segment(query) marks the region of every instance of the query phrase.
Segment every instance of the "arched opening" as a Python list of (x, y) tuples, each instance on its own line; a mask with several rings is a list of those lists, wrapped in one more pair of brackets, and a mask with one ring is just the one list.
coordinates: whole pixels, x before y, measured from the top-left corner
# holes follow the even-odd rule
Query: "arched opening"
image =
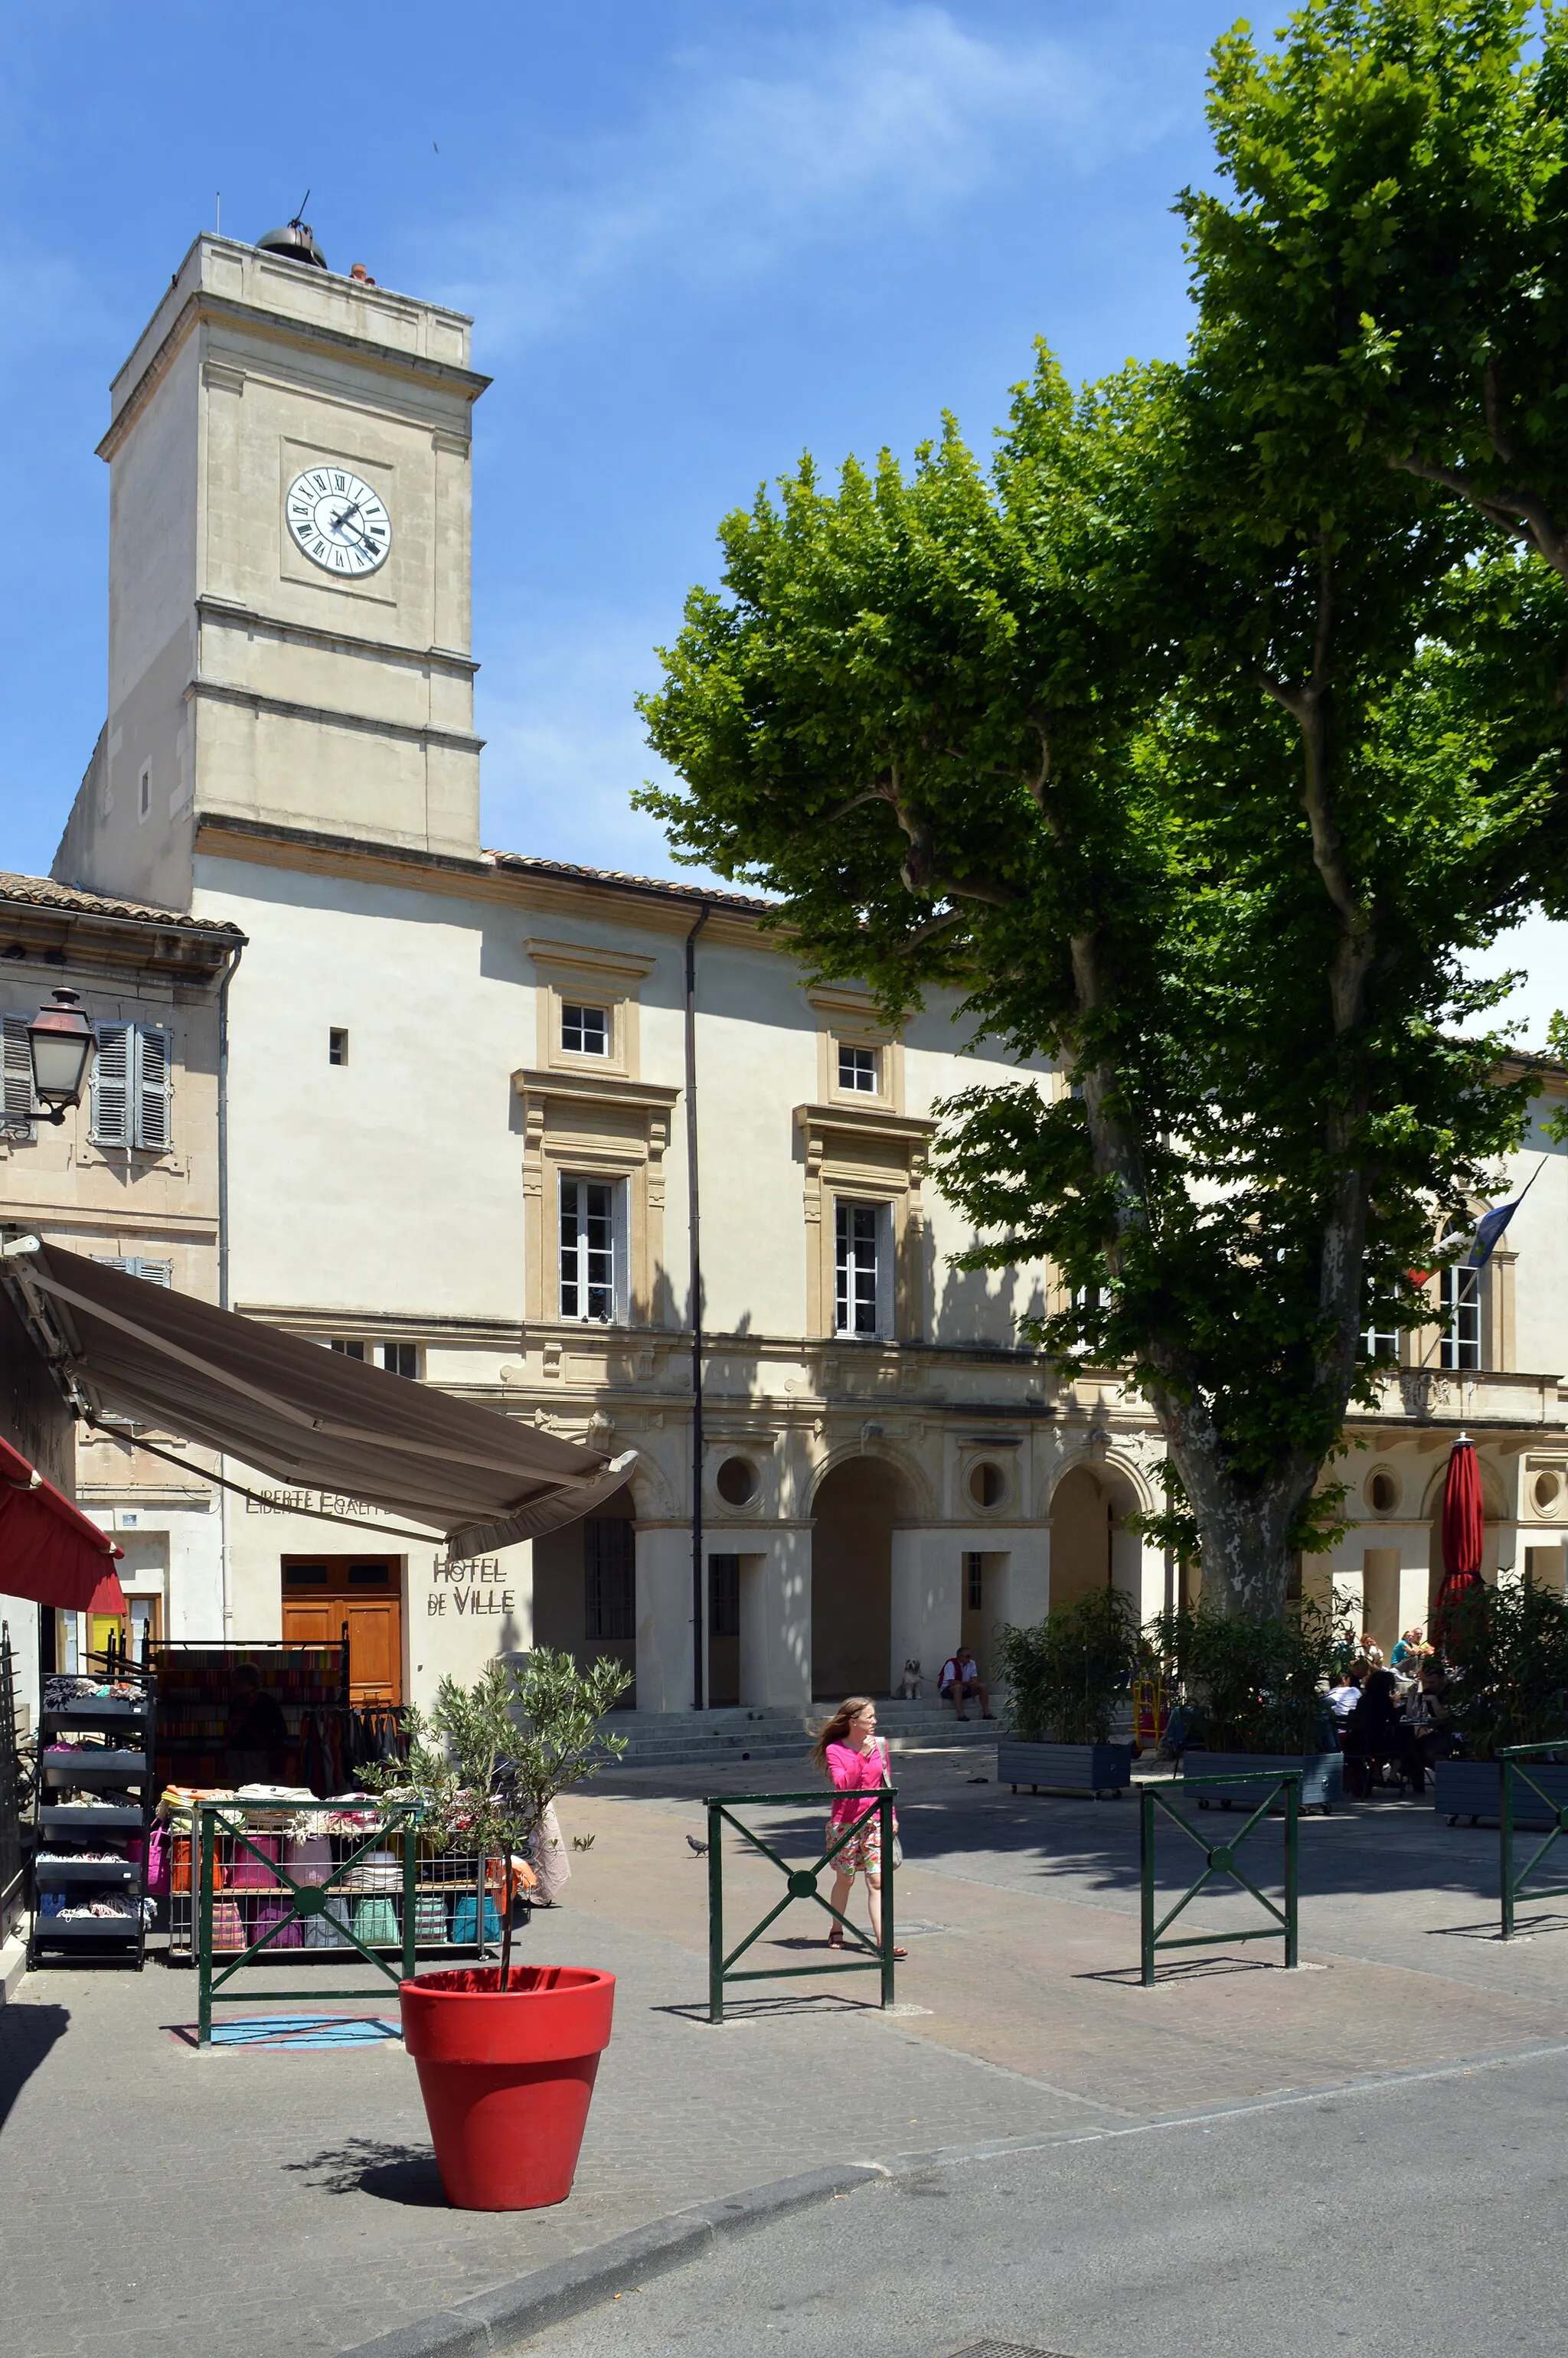
[(1073, 1605), (1089, 1594), (1111, 1585), (1125, 1589), (1137, 1605), (1141, 1552), (1137, 1534), (1127, 1530), (1127, 1518), (1137, 1503), (1130, 1485), (1112, 1469), (1081, 1465), (1069, 1471), (1057, 1485), (1051, 1502), (1050, 1579), (1049, 1596), (1052, 1609)]
[(892, 1533), (903, 1504), (903, 1487), (895, 1469), (873, 1456), (849, 1459), (826, 1475), (815, 1496), (812, 1559), (812, 1666), (814, 1696), (836, 1701), (853, 1692), (885, 1696), (890, 1687)]

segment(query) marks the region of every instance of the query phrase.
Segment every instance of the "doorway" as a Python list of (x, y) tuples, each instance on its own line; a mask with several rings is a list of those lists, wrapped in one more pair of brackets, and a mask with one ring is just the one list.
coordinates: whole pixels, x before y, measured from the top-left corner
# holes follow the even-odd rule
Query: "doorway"
[(282, 1633), (285, 1643), (318, 1645), (338, 1644), (346, 1625), (349, 1642), (349, 1699), (353, 1705), (379, 1703), (397, 1704), (403, 1702), (402, 1571), (401, 1561), (384, 1558), (312, 1557), (282, 1559)]
[(837, 1701), (854, 1692), (884, 1696), (890, 1692), (892, 1532), (903, 1507), (903, 1487), (896, 1472), (885, 1463), (867, 1456), (847, 1460), (826, 1475), (816, 1494), (812, 1550), (812, 1662), (814, 1696)]
[(738, 1553), (715, 1553), (708, 1558), (708, 1701), (712, 1707), (737, 1707), (741, 1701), (741, 1556)]

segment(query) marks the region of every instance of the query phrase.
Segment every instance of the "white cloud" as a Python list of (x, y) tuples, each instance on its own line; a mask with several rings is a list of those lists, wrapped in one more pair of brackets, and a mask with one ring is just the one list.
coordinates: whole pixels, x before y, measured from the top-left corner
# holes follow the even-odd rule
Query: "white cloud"
[(679, 61), (679, 81), (639, 127), (596, 143), (578, 161), (578, 192), (506, 208), (471, 238), (451, 298), (483, 316), (491, 347), (534, 342), (563, 330), (622, 289), (726, 285), (762, 275), (810, 242), (877, 224), (932, 215), (981, 187), (1022, 142), (1077, 171), (1159, 137), (1181, 105), (1153, 49), (1108, 69), (1079, 46), (1039, 39), (1009, 45), (966, 31), (944, 7), (924, 5), (872, 8), (830, 35), (773, 47), (768, 58), (736, 68), (706, 52)]

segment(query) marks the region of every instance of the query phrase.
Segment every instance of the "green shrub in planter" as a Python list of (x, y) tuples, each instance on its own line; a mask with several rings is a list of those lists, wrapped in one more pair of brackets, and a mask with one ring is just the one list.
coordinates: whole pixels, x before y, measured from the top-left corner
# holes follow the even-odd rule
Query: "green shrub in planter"
[(1562, 1595), (1527, 1582), (1495, 1587), (1483, 1585), (1467, 1591), (1444, 1616), (1444, 1647), (1454, 1681), (1449, 1696), (1454, 1724), (1471, 1759), (1492, 1759), (1502, 1747), (1568, 1738), (1568, 1602)]
[(1139, 1659), (1139, 1630), (1135, 1611), (1127, 1596), (1109, 1587), (1052, 1612), (1038, 1625), (1025, 1628), (1009, 1625), (1000, 1633), (999, 1650), (1009, 1693), (1009, 1723), (1023, 1740), (1078, 1745), (1105, 1744)]
[(1323, 1697), (1330, 1671), (1344, 1653), (1346, 1617), (1325, 1612), (1309, 1599), (1280, 1618), (1268, 1616), (1224, 1616), (1202, 1602), (1158, 1616), (1151, 1627), (1167, 1681), (1179, 1684), (1190, 1712), (1190, 1742), (1200, 1740), (1213, 1753), (1295, 1757), (1334, 1750), (1334, 1735)]

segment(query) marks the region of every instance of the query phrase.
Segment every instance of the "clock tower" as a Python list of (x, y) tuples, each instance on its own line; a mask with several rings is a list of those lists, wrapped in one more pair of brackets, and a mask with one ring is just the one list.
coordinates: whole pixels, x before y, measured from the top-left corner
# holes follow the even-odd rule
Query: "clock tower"
[(189, 906), (197, 831), (209, 821), (233, 834), (298, 832), (470, 859), (478, 853), (479, 741), (473, 733), (470, 600), (471, 406), (489, 381), (470, 369), (469, 318), (329, 270), (307, 230), (249, 244), (205, 233), (193, 243), (112, 388), (112, 422), (98, 449), (111, 469), (108, 718), (55, 862), (58, 876), (166, 906)]

